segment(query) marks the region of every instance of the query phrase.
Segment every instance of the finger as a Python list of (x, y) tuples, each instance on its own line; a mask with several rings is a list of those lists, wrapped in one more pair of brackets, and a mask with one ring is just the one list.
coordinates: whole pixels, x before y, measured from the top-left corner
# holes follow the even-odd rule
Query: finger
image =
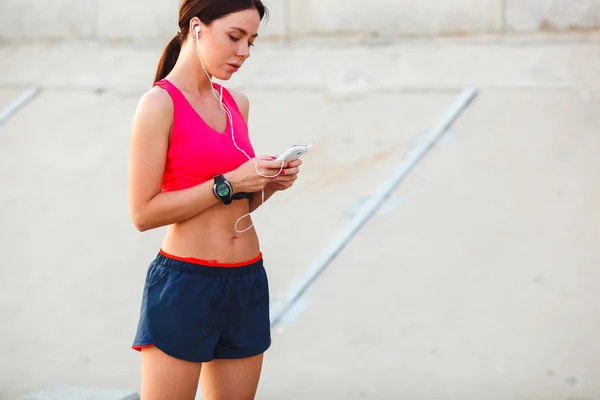
[(297, 179), (297, 175), (281, 175), (276, 179), (281, 182), (293, 181), (293, 180)]
[(293, 167), (295, 168), (287, 168), (282, 170), (281, 173), (283, 175), (297, 175), (299, 172), (299, 168), (297, 167)]
[(276, 178), (276, 182), (284, 183), (288, 182), (292, 182), (296, 180), (298, 177), (298, 175), (280, 175)]
[(268, 160), (268, 161), (261, 162), (261, 166), (264, 168), (272, 169), (276, 169), (277, 170), (282, 169), (282, 165), (283, 163), (283, 168), (287, 168), (289, 163), (285, 162), (272, 160)]
[(289, 161), (288, 167), (298, 167), (303, 164), (301, 159), (297, 159), (290, 162)]
[[(255, 161), (260, 169), (280, 169), (281, 167), (282, 162), (280, 161), (276, 161), (272, 160), (270, 156), (259, 156), (261, 157), (256, 157), (256, 161)], [(284, 168), (288, 165), (286, 164), (288, 163), (284, 164)]]
[(269, 168), (277, 163), (277, 164), (281, 164), (280, 162), (276, 162), (269, 156), (265, 158), (266, 157), (262, 156), (259, 158), (259, 165), (264, 168)]
[(267, 155), (263, 155), (256, 157), (258, 160), (266, 160), (268, 161), (272, 160), (271, 156)]
[(264, 161), (259, 161), (258, 168), (258, 172), (262, 175), (267, 175), (270, 179), (270, 177), (275, 175), (279, 175), (283, 169), (281, 168), (280, 164), (276, 163), (277, 164), (272, 164), (271, 162), (262, 160)]

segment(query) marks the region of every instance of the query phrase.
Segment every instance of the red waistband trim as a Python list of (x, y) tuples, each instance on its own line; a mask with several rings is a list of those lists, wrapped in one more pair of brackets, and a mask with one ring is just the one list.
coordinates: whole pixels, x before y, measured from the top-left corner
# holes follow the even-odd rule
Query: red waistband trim
[(262, 258), (262, 252), (256, 257), (250, 260), (238, 263), (220, 263), (216, 260), (204, 260), (191, 257), (181, 257), (169, 254), (160, 249), (160, 254), (168, 258), (180, 261), (201, 265), (207, 266), (224, 267), (241, 267), (245, 266), (250, 265), (258, 261)]

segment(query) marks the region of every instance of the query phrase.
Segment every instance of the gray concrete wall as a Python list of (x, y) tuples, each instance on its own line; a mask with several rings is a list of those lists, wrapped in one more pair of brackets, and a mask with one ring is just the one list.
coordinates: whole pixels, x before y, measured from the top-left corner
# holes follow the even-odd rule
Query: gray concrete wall
[[(367, 222), (273, 329), (273, 345), (266, 357), (257, 400), (334, 400), (395, 399), (428, 400), (600, 400), (600, 268), (600, 180), (596, 179), (600, 168), (600, 33), (558, 40), (542, 35), (502, 38), (401, 40), (388, 46), (369, 46), (303, 43), (261, 45), (228, 86), (243, 91), (251, 100), (250, 131), (257, 154), (277, 154), (299, 138), (313, 138), (317, 143), (306, 156), (295, 188), (268, 201), (256, 220), (269, 277), (273, 316), (293, 296), (344, 232), (352, 228), (368, 203), (415, 154), (444, 115), (461, 87), (476, 87), (480, 93), (446, 134), (408, 174), (375, 216)], [(131, 120), (141, 94), (149, 89), (162, 45), (65, 43), (0, 45), (0, 113), (31, 85), (41, 87), (41, 93), (0, 127), (0, 400), (100, 399), (86, 390), (69, 390), (79, 395), (59, 397), (53, 387), (100, 388), (140, 391), (140, 357), (129, 347), (136, 329), (146, 269), (159, 248), (164, 228), (139, 234), (132, 226), (127, 207), (127, 165)]]
[[(449, 0), (442, 2), (435, 0), (372, 0), (368, 8), (365, 1), (353, 0), (264, 0), (272, 16), (263, 31), (263, 36), (272, 39), (292, 39), (307, 36), (336, 36), (369, 37), (373, 35), (438, 35), (498, 32), (549, 31), (559, 31), (596, 29), (600, 27), (600, 0)], [(177, 30), (177, 16), (179, 0), (126, 1), (110, 0), (1, 0), (0, 5), (0, 40), (91, 40), (149, 41), (170, 39)]]

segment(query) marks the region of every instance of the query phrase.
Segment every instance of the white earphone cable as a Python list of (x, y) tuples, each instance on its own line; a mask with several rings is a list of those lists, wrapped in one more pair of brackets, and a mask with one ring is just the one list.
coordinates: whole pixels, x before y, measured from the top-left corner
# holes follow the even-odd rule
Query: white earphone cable
[[(198, 25), (195, 30), (196, 47), (202, 67), (209, 80), (211, 87), (211, 91), (213, 95), (219, 102), (221, 108), (227, 115), (231, 129), (231, 135), (234, 146), (250, 160), (253, 159), (246, 152), (237, 145), (235, 138), (232, 114), (231, 113), (222, 100), (223, 96), (223, 83), (221, 80), (220, 91), (220, 97), (215, 92), (216, 90), (212, 82), (212, 78), (206, 69), (199, 48), (198, 35), (199, 29)], [(281, 159), (281, 166), (278, 172), (274, 175), (269, 176), (261, 173), (258, 168), (258, 165), (261, 159), (257, 159), (255, 163), (255, 171), (261, 176), (272, 179), (280, 175), (285, 165), (285, 160)], [(237, 226), (240, 221), (245, 218), (251, 216), (251, 213), (247, 213), (238, 219), (233, 227), (237, 233), (242, 233), (247, 231), (253, 227), (254, 223), (245, 229), (240, 231)], [(259, 216), (262, 215), (264, 202), (264, 187), (261, 191), (261, 199), (260, 212)]]

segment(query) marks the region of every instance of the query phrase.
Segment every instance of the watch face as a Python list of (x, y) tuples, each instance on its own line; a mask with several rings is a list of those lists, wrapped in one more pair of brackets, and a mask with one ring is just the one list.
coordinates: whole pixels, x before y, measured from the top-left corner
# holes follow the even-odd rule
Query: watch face
[(220, 184), (222, 185), (217, 185), (216, 191), (219, 196), (224, 197), (229, 196), (230, 192), (229, 186), (226, 184)]

